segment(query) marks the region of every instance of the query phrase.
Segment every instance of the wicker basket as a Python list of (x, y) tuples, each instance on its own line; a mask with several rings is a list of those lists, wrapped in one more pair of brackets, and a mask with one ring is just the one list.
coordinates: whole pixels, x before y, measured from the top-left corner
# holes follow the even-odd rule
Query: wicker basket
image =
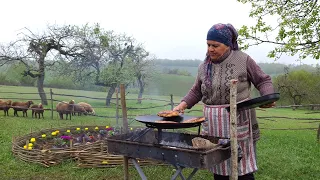
[[(89, 147), (85, 149), (78, 153), (76, 157), (78, 162), (78, 167), (88, 168), (97, 167), (111, 167), (118, 166), (123, 164), (123, 156), (119, 155), (113, 155), (108, 153), (108, 148), (106, 144), (106, 141), (100, 141), (94, 143)], [(161, 162), (159, 162), (152, 160), (147, 160), (137, 159), (139, 163), (139, 165), (143, 166), (144, 165), (165, 165)], [(130, 160), (128, 165), (133, 165)]]
[[(41, 137), (42, 134), (47, 134), (57, 130), (63, 132), (69, 129), (82, 128), (80, 129), (87, 128), (92, 129), (97, 126), (71, 126), (72, 127), (46, 129), (31, 133), (24, 136), (13, 138), (12, 145), (12, 152), (14, 156), (24, 161), (28, 162), (35, 163), (48, 167), (58, 164), (67, 159), (72, 159), (76, 160), (78, 167), (88, 168), (97, 167), (112, 167), (116, 166), (123, 165), (123, 156), (117, 155), (108, 154), (108, 148), (105, 140), (99, 140), (93, 143), (87, 144), (82, 144), (75, 146), (71, 146), (67, 148), (51, 148), (43, 150), (35, 149), (28, 150), (22, 147), (27, 144), (30, 138), (35, 137)], [(143, 160), (139, 159), (139, 165), (164, 165), (161, 163), (156, 161), (150, 160)], [(106, 127), (103, 126), (98, 126), (100, 130)]]

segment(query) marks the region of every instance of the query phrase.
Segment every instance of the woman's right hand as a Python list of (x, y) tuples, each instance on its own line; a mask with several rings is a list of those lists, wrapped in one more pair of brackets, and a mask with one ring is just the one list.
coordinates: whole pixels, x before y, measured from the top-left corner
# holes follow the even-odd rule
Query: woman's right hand
[(178, 112), (183, 114), (185, 109), (187, 108), (187, 103), (184, 101), (182, 101), (179, 105), (173, 108), (173, 111), (180, 111)]

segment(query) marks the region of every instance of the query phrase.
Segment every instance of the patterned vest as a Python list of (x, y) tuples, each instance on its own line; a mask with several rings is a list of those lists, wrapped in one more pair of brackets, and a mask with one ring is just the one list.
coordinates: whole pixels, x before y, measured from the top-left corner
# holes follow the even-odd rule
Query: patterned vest
[[(238, 79), (237, 88), (237, 102), (249, 98), (250, 100), (251, 87), (251, 83), (247, 77), (247, 63), (248, 55), (240, 51), (231, 51), (230, 55), (225, 59), (221, 62), (217, 63), (212, 63), (212, 88), (207, 88), (204, 82), (205, 80), (206, 66), (203, 62), (199, 67), (198, 74), (201, 82), (202, 102), (208, 105), (220, 105), (229, 104), (230, 100), (230, 79)], [(250, 109), (251, 116), (250, 118), (253, 131), (253, 138), (256, 142), (260, 137), (260, 132), (256, 118), (256, 114), (255, 109)]]
[[(202, 98), (202, 102), (208, 105), (216, 105), (229, 104), (230, 96), (229, 97), (230, 91), (230, 79), (238, 79), (237, 90), (237, 101), (240, 101), (250, 97), (250, 93), (251, 85), (247, 78), (247, 67), (246, 63), (247, 61), (248, 55), (240, 51), (231, 51), (230, 55), (226, 59), (219, 63), (212, 63), (212, 88), (208, 88), (204, 83), (201, 86), (201, 91), (203, 96)], [(205, 76), (206, 70), (205, 63), (201, 64), (199, 69), (200, 79), (203, 83)]]

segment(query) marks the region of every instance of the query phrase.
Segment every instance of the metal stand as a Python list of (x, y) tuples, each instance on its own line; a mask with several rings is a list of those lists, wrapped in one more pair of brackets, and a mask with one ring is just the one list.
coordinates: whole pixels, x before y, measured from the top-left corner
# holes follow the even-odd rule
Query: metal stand
[(198, 135), (200, 135), (201, 128), (201, 124), (200, 123), (198, 130)]
[(158, 144), (160, 144), (162, 139), (162, 129), (160, 128), (158, 128), (158, 135), (157, 140), (158, 138)]
[[(171, 176), (171, 180), (176, 180), (179, 175), (182, 180), (191, 180), (192, 178), (198, 170), (198, 168), (194, 168), (190, 175), (189, 175), (186, 179), (182, 173), (182, 171), (184, 168), (184, 167), (177, 165), (172, 165), (175, 167), (176, 171), (172, 177)], [(140, 166), (135, 158), (128, 158), (131, 160), (139, 174), (142, 180), (147, 180), (147, 178), (144, 173)]]
[[(171, 176), (171, 180), (176, 180), (179, 175), (182, 180), (191, 180), (198, 170), (198, 168), (194, 168), (190, 175), (189, 175), (186, 179), (182, 173), (182, 171), (185, 167), (177, 165), (178, 164), (173, 164), (173, 165), (176, 170), (176, 171), (172, 177)], [(137, 161), (136, 158), (127, 157), (131, 160), (139, 174), (142, 180), (147, 180), (147, 178), (144, 173)], [(147, 133), (150, 130), (156, 127), (149, 126), (147, 125), (148, 128), (147, 128), (141, 132), (142, 133), (137, 136), (139, 137), (134, 137), (135, 140)], [(162, 128), (157, 128), (157, 139), (159, 145), (162, 139)], [(201, 124), (199, 124), (198, 133), (199, 136), (200, 134), (201, 128)], [(134, 138), (132, 137), (128, 138), (132, 140)]]
[(182, 180), (191, 180), (192, 178), (198, 170), (198, 168), (194, 168), (190, 175), (189, 175), (187, 179), (183, 176), (182, 171), (182, 170), (185, 168), (177, 165), (172, 165), (175, 166), (176, 172), (172, 177), (171, 180), (175, 180), (178, 176), (178, 175), (180, 176)]
[(136, 159), (134, 158), (130, 158), (134, 165), (140, 176), (142, 180), (147, 180), (147, 179), (143, 171), (139, 165)]

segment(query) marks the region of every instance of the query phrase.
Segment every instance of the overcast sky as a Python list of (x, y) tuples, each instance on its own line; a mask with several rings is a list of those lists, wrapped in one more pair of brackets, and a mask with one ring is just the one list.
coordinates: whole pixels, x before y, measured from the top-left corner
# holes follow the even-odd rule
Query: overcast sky
[[(251, 25), (256, 22), (248, 17), (251, 6), (239, 3), (235, 0), (128, 0), (57, 0), (53, 1), (35, 0), (9, 0), (1, 2), (1, 8), (0, 15), (1, 19), (0, 42), (8, 42), (14, 40), (17, 34), (22, 28), (26, 27), (33, 31), (40, 31), (45, 28), (47, 24), (57, 24), (62, 25), (69, 24), (82, 25), (86, 23), (100, 23), (101, 27), (107, 30), (113, 30), (119, 33), (125, 33), (134, 37), (138, 42), (143, 43), (146, 49), (157, 57), (163, 59), (203, 59), (206, 51), (206, 33), (213, 24), (220, 23), (232, 23), (237, 29), (244, 25)], [(272, 47), (272, 45), (263, 45), (248, 49), (246, 52), (255, 59), (256, 62), (274, 62), (274, 60), (266, 58), (267, 53)], [(283, 57), (277, 62), (289, 64), (297, 64), (296, 57)], [(305, 64), (314, 64), (319, 62), (317, 61), (308, 59), (304, 61)]]

